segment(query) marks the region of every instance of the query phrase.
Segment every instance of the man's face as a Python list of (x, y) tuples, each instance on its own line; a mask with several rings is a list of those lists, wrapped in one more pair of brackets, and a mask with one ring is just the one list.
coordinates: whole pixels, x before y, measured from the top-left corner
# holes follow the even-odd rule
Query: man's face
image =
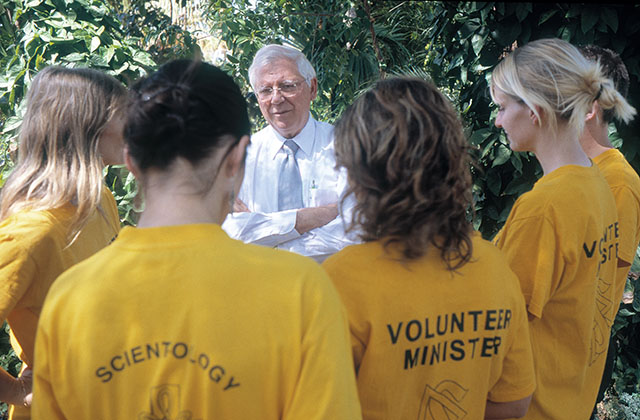
[[(281, 59), (263, 67), (258, 73), (255, 85), (257, 93), (266, 88), (272, 88), (272, 94), (262, 97), (258, 96), (259, 107), (266, 121), (279, 133), (286, 138), (291, 138), (300, 133), (306, 124), (308, 119), (311, 101), (315, 99), (317, 92), (317, 79), (312, 79), (309, 86), (299, 72), (295, 62), (287, 59)], [(282, 92), (280, 88), (286, 86), (290, 88), (293, 84), (297, 85), (293, 92)]]

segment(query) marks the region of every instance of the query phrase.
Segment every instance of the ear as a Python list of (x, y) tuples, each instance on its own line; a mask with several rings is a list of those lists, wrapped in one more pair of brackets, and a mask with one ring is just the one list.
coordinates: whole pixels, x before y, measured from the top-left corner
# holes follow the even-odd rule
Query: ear
[(317, 83), (317, 78), (313, 78), (310, 82), (310, 89), (311, 101), (315, 100), (315, 99), (317, 95), (318, 86)]
[(599, 105), (597, 100), (593, 102), (593, 103), (590, 111), (586, 114), (585, 118), (585, 122), (594, 121), (597, 123), (599, 120), (598, 116), (599, 116), (601, 109)]
[(242, 168), (243, 170), (244, 162), (244, 158), (249, 141), (249, 136), (245, 134), (236, 145), (234, 145), (225, 159), (224, 166), (225, 174), (230, 178), (235, 177)]
[(140, 174), (141, 172), (139, 168), (130, 155), (128, 146), (125, 145), (123, 151), (123, 155), (125, 164), (128, 170), (133, 174), (135, 178), (140, 179)]
[(535, 106), (535, 113), (533, 109), (529, 109), (530, 119), (534, 125), (540, 126), (541, 124), (541, 118), (543, 113), (542, 109), (538, 106)]

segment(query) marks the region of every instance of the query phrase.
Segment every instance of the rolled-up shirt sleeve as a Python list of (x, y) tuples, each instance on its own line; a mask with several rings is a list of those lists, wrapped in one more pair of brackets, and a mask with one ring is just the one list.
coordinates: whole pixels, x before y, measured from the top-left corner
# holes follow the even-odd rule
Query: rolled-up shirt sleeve
[(236, 212), (229, 215), (225, 220), (222, 226), (225, 231), (232, 237), (247, 243), (252, 243), (265, 246), (275, 247), (281, 244), (295, 239), (301, 236), (295, 229), (296, 217), (297, 209), (269, 213), (251, 212)]

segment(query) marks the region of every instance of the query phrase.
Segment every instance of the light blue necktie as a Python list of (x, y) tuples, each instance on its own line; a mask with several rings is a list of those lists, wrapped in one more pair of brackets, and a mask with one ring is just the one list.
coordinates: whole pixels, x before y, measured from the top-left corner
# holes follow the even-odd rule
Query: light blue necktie
[(278, 181), (278, 207), (279, 211), (294, 209), (298, 209), (303, 207), (302, 192), (302, 182), (299, 169), (295, 155), (299, 147), (294, 140), (289, 139), (285, 141), (284, 146), (282, 150), (287, 154), (282, 160)]

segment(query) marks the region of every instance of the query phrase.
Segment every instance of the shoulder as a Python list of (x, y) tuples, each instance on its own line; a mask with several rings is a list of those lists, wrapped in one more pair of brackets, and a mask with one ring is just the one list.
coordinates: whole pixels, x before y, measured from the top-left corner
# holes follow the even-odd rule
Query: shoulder
[(484, 239), (478, 234), (473, 236), (473, 251), (471, 260), (468, 264), (468, 268), (476, 271), (481, 270), (483, 276), (486, 276), (497, 279), (502, 285), (503, 280), (507, 278), (512, 278), (517, 284), (517, 278), (510, 268), (506, 255), (496, 246), (492, 243)]
[(334, 126), (328, 123), (319, 121), (313, 119), (315, 125), (316, 135), (317, 139), (321, 141), (324, 146), (329, 146), (333, 149), (334, 130)]
[(251, 145), (260, 145), (264, 143), (275, 140), (275, 136), (271, 127), (267, 124), (266, 126), (257, 132), (251, 135)]
[(624, 157), (621, 152), (616, 149), (611, 150), (603, 153), (594, 160), (603, 174), (612, 189), (626, 187), (640, 195), (640, 178), (637, 173)]
[(322, 267), (329, 273), (343, 269), (353, 269), (357, 271), (358, 267), (364, 264), (372, 263), (377, 260), (385, 257), (384, 249), (376, 242), (368, 242), (366, 243), (357, 244), (347, 246), (329, 257), (322, 263)]
[(67, 226), (65, 222), (65, 218), (56, 218), (54, 214), (50, 211), (23, 211), (12, 215), (0, 223), (0, 247), (5, 251), (9, 247), (21, 250), (25, 252), (29, 252), (40, 247), (47, 247), (53, 244), (64, 240), (66, 236)]
[[(590, 208), (590, 203), (601, 198), (606, 199), (611, 195), (606, 181), (599, 170), (595, 165), (591, 167), (582, 167), (571, 165), (559, 169), (539, 179), (532, 190), (519, 197), (514, 205), (514, 209), (523, 214), (532, 216), (537, 215), (549, 215), (569, 209)], [(575, 210), (575, 214), (581, 213)]]

